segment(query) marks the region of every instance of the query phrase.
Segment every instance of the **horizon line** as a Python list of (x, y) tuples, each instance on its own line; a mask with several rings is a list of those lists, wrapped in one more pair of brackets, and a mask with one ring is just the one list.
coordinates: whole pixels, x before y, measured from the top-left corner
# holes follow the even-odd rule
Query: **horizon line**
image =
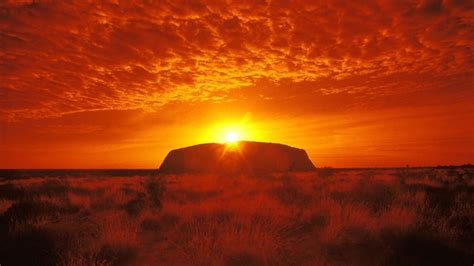
[[(442, 168), (465, 167), (474, 167), (474, 163), (465, 163), (467, 164), (445, 165), (407, 165), (403, 166), (383, 167), (379, 166), (369, 167), (334, 167), (328, 166), (316, 167), (316, 170), (327, 169), (340, 169), (344, 170), (351, 169), (357, 170), (358, 169), (395, 169), (418, 168)], [(161, 168), (156, 168), (0, 168), (0, 171), (19, 170), (27, 170), (29, 171), (42, 170), (94, 170), (100, 171), (115, 170), (113, 171), (120, 170), (142, 170), (151, 171), (155, 170), (157, 171)], [(313, 172), (311, 171), (301, 171), (304, 172)]]

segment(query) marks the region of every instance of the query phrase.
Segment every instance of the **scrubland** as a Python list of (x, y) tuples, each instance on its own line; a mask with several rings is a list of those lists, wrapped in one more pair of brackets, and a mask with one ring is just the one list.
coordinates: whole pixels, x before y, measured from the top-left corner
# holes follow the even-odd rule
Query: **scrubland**
[(424, 168), (419, 169), (353, 170), (322, 169), (309, 173), (286, 173), (245, 176), (191, 175), (132, 175), (128, 176), (100, 175), (76, 177), (34, 177), (15, 179), (4, 176), (0, 181), (0, 265), (472, 265), (474, 258), (474, 168), (456, 168), (446, 169)]

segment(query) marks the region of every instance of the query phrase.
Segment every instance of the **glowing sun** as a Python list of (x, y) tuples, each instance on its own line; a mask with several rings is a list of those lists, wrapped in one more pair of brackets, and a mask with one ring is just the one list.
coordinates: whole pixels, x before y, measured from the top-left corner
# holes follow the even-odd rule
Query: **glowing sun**
[(253, 125), (246, 123), (217, 122), (206, 129), (203, 134), (199, 134), (202, 138), (202, 140), (196, 140), (201, 142), (224, 143), (233, 145), (243, 141), (252, 141), (261, 140), (262, 138), (257, 127)]
[(234, 131), (229, 131), (231, 132), (227, 132), (224, 139), (225, 139), (225, 142), (230, 142), (230, 143), (239, 141), (240, 137), (239, 139), (239, 135), (238, 133)]

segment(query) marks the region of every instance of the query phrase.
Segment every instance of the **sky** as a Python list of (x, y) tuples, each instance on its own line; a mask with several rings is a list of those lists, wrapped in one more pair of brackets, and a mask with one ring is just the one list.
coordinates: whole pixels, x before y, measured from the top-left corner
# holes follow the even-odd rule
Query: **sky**
[(418, 1), (289, 1), (252, 0), (232, 1), (204, 0), (165, 0), (158, 1), (0, 1), (0, 168), (157, 168), (170, 149), (206, 142), (221, 142), (229, 131), (236, 132), (241, 139), (282, 143), (305, 149), (317, 167), (384, 167), (462, 164), (474, 162), (474, 2), (468, 0)]

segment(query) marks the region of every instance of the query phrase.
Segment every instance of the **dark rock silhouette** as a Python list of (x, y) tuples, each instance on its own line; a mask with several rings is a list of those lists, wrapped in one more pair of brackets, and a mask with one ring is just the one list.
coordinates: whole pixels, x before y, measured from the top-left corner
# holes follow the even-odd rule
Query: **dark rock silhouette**
[(299, 171), (311, 171), (315, 169), (305, 150), (292, 147), (280, 144), (244, 141), (235, 143), (223, 144), (213, 143), (203, 144), (172, 150), (165, 158), (159, 169), (161, 173), (171, 173), (175, 174), (186, 173), (260, 173), (278, 172)]

